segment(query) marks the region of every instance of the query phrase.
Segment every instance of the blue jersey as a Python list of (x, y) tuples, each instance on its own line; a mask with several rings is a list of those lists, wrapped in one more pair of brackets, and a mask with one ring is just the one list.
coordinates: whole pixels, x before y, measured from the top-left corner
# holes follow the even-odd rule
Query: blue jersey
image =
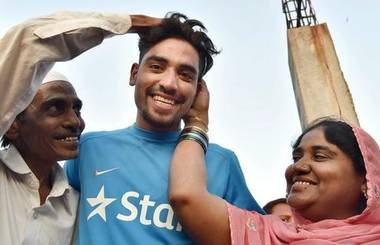
[[(171, 207), (168, 203), (168, 183), (170, 163), (180, 132), (152, 132), (140, 129), (134, 125), (126, 129), (106, 132), (87, 133), (81, 139), (79, 157), (66, 163), (65, 168), (70, 184), (81, 192), (78, 244), (192, 244), (174, 215)], [(236, 206), (250, 210), (263, 212), (248, 190), (238, 161), (234, 153), (215, 144), (210, 144), (206, 156), (206, 162), (208, 177), (208, 190), (212, 193), (221, 197)]]

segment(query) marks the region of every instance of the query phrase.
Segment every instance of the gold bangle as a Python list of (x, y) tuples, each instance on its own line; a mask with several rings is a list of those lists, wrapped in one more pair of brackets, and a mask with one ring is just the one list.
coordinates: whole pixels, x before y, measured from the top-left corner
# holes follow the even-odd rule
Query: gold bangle
[(208, 126), (200, 117), (196, 116), (189, 116), (185, 122), (186, 125), (193, 123), (199, 123), (203, 126), (206, 128), (204, 129), (207, 133), (208, 131)]

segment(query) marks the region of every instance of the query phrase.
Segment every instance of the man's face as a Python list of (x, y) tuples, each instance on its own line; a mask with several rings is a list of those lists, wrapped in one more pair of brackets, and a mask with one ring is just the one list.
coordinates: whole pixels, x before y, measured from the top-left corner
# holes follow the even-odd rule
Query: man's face
[(196, 50), (187, 42), (179, 39), (170, 38), (162, 41), (151, 48), (143, 57), (139, 65), (135, 64), (132, 67), (130, 85), (135, 86), (135, 102), (138, 109), (137, 120), (137, 126), (148, 130), (161, 131), (175, 130), (179, 127), (181, 119), (189, 110), (196, 95), (199, 72), (199, 56)]
[(22, 119), (15, 122), (16, 133), (10, 137), (21, 154), (26, 161), (56, 161), (68, 159), (76, 157), (78, 153), (79, 137), (84, 128), (84, 122), (80, 115), (82, 103), (77, 96), (75, 91), (70, 83), (63, 81), (54, 81), (42, 85), (38, 91), (31, 104), (28, 106)]
[(278, 216), (282, 221), (289, 223), (293, 223), (292, 212), (290, 206), (286, 203), (279, 203), (272, 207), (271, 214), (274, 215)]

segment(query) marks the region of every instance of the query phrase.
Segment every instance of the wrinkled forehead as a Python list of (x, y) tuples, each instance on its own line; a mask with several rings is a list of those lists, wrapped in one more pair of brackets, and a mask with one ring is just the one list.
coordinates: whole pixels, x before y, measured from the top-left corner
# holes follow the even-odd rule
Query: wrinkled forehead
[(61, 80), (57, 80), (55, 81), (51, 81), (47, 83), (45, 83), (41, 85), (39, 91), (38, 89), (38, 93), (47, 94), (51, 94), (49, 93), (55, 94), (53, 93), (61, 94), (76, 95), (76, 92), (74, 88), (70, 82)]
[(78, 98), (76, 92), (74, 88), (70, 82), (66, 81), (56, 80), (58, 81), (51, 81), (47, 83), (42, 84), (37, 92), (37, 93), (33, 99), (32, 104), (36, 105), (39, 104), (43, 103), (45, 101), (55, 98), (59, 98), (71, 100), (72, 99), (76, 99)]

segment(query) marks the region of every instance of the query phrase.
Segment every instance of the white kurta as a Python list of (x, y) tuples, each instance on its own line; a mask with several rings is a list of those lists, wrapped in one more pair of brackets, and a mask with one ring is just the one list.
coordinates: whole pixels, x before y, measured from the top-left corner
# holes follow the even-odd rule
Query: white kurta
[(14, 146), (10, 146), (7, 150), (0, 151), (0, 230), (1, 244), (69, 244), (72, 238), (73, 231), (79, 198), (79, 194), (69, 185), (62, 167), (58, 164), (54, 167), (54, 179), (51, 191), (43, 205), (40, 205), (39, 186), (39, 181), (29, 168), (17, 150)]

